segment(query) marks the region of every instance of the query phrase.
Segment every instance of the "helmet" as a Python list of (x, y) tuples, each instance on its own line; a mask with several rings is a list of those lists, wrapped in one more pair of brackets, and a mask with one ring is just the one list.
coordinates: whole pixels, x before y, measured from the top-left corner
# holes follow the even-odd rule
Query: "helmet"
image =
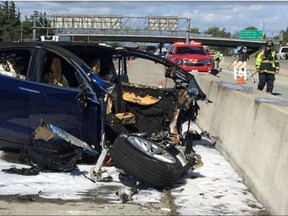
[(244, 50), (248, 49), (244, 46), (241, 46), (240, 50), (238, 51), (240, 52), (244, 52)]
[(268, 47), (273, 47), (274, 45), (273, 41), (269, 40), (267, 42), (266, 40), (265, 46)]

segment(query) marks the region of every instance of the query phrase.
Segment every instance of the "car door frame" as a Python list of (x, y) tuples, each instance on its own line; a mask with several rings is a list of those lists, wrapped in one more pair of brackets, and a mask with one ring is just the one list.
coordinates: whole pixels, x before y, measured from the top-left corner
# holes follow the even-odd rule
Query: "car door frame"
[[(99, 115), (101, 118), (101, 112), (99, 107), (100, 103), (96, 95), (90, 86), (89, 81), (83, 71), (83, 67), (79, 65), (79, 61), (78, 57), (68, 51), (58, 47), (49, 48), (43, 47), (37, 47), (39, 48), (33, 62), (34, 63), (33, 71), (31, 71), (30, 77), (35, 83), (35, 87), (39, 88), (38, 91), (31, 91), (30, 107), (29, 114), (30, 123), (32, 128), (35, 128), (40, 125), (42, 121), (53, 124), (87, 143), (91, 145), (98, 146), (101, 135), (100, 130), (98, 130), (101, 126), (98, 121)], [(42, 59), (44, 52), (51, 52), (62, 57), (66, 61), (74, 67), (84, 84), (81, 88), (59, 87), (48, 84), (42, 82), (41, 70), (43, 72), (41, 57)], [(42, 111), (42, 114), (36, 116), (36, 113), (40, 111), (35, 105), (33, 101), (37, 100), (40, 101), (43, 96), (42, 104), (46, 100), (54, 103), (54, 106), (58, 100), (59, 103), (67, 102), (64, 107), (59, 106), (62, 114), (62, 116), (59, 116), (60, 112), (55, 112), (52, 110), (56, 107), (51, 108), (43, 107), (47, 112)], [(90, 99), (86, 101), (87, 103), (86, 109), (83, 110), (79, 104), (77, 99), (79, 94), (80, 96), (84, 91), (88, 92)], [(64, 109), (67, 108), (67, 104), (73, 105), (74, 114)], [(69, 123), (65, 122), (65, 121), (69, 115)], [(50, 111), (49, 115), (43, 115)], [(57, 120), (55, 115), (59, 115)], [(77, 112), (78, 116), (74, 116)], [(66, 100), (70, 99), (69, 102)]]
[[(28, 78), (28, 76), (35, 51), (35, 48), (28, 46), (6, 46), (1, 47), (1, 51), (13, 52), (15, 50), (27, 50), (31, 53), (30, 60), (28, 64), (27, 69), (26, 79), (4, 75), (0, 75), (2, 80), (0, 96), (1, 100), (1, 114), (0, 135), (1, 147), (5, 149), (19, 150), (23, 148), (24, 145), (30, 142), (29, 136), (32, 131), (31, 130), (29, 119), (29, 97), (26, 96), (26, 92), (22, 90), (24, 90), (29, 86), (31, 82)], [(6, 99), (3, 99), (5, 95)]]

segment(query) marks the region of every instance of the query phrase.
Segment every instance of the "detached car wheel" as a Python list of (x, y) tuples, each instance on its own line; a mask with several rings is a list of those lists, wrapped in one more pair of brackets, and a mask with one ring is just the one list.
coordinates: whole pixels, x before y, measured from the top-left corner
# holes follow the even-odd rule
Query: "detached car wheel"
[(162, 146), (158, 144), (146, 139), (139, 136), (133, 135), (126, 136), (120, 135), (115, 141), (111, 150), (111, 155), (113, 160), (119, 168), (123, 169), (124, 171), (133, 176), (137, 179), (147, 183), (154, 187), (159, 188), (170, 187), (174, 185), (178, 179), (182, 174), (184, 169), (181, 163), (177, 158), (179, 152), (176, 148), (172, 147), (168, 149), (163, 148)]

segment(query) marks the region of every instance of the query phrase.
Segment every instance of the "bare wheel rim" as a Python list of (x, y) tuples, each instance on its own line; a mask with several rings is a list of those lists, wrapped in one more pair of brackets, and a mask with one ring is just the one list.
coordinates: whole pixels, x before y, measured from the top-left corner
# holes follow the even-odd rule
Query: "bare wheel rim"
[(133, 146), (142, 152), (160, 161), (172, 164), (176, 163), (175, 157), (174, 157), (164, 148), (146, 139), (144, 139), (140, 137), (133, 136), (129, 136), (127, 139)]

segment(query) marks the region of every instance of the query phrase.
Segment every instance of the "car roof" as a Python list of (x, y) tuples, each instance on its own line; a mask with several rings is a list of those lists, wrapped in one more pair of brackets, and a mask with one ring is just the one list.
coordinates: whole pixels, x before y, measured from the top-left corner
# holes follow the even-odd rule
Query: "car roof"
[(0, 43), (0, 46), (12, 46), (10, 45), (16, 46), (14, 45), (21, 46), (28, 46), (41, 45), (45, 46), (66, 45), (80, 45), (84, 46), (105, 47), (111, 48), (112, 47), (102, 45), (95, 43), (81, 42), (63, 41), (27, 41), (23, 42), (8, 42)]
[(96, 54), (94, 53), (97, 52), (100, 54), (107, 54), (111, 55), (115, 52), (114, 48), (110, 47), (110, 46), (92, 43), (82, 42), (51, 42), (58, 46), (65, 48), (75, 53), (79, 54), (79, 52), (82, 52), (82, 55)]
[(108, 52), (113, 52), (113, 48), (109, 47), (110, 46), (105, 46), (93, 43), (75, 42), (65, 42), (45, 41), (30, 41), (28, 42), (10, 42), (0, 43), (0, 48), (5, 48), (20, 47), (24, 48), (33, 47), (39, 47), (52, 48), (56, 50), (60, 48), (59, 47), (69, 48), (70, 47), (80, 47), (88, 49), (89, 48), (97, 48), (102, 50), (106, 50)]
[(115, 51), (114, 49), (108, 46), (101, 45), (93, 43), (81, 42), (70, 42), (48, 41), (30, 41), (28, 42), (12, 42), (2, 43), (0, 44), (0, 48), (8, 49), (21, 48), (27, 49), (34, 48), (44, 48), (52, 50), (59, 54), (61, 53), (69, 57), (76, 56), (77, 56), (79, 60), (83, 60), (86, 61), (82, 58), (85, 57), (90, 56), (92, 59), (94, 55), (108, 56), (111, 57)]

